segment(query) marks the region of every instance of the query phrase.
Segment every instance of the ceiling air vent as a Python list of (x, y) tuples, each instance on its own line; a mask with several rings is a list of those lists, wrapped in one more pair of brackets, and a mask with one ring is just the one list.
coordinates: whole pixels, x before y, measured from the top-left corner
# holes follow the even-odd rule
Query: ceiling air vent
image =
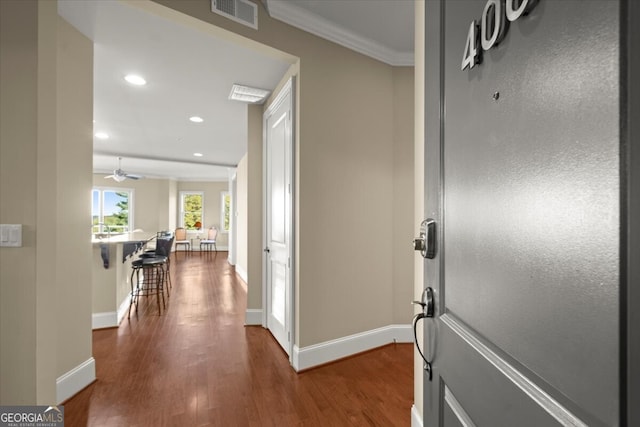
[(213, 12), (255, 29), (258, 29), (258, 16), (257, 5), (251, 1), (247, 0), (211, 0), (212, 10)]

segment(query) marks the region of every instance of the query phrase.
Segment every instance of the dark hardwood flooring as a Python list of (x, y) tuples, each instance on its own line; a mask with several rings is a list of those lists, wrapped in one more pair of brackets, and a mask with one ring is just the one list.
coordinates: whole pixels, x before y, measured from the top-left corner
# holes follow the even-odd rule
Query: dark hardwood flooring
[(65, 403), (65, 426), (178, 426), (410, 426), (410, 407), (413, 400), (413, 352), (411, 344), (393, 344), (298, 374), (293, 371), (285, 354), (266, 329), (243, 326), (246, 303), (246, 286), (227, 262), (227, 253), (205, 254), (181, 252), (173, 255), (172, 268), (173, 288), (165, 311), (159, 316), (155, 298), (143, 298), (137, 316), (132, 312), (131, 319), (124, 319), (120, 328), (93, 331), (93, 354), (96, 361), (98, 380)]

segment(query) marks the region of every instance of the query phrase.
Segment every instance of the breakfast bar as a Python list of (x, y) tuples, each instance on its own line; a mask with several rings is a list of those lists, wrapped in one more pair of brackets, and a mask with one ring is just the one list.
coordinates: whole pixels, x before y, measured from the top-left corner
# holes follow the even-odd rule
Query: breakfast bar
[(113, 327), (117, 327), (126, 314), (129, 307), (129, 303), (131, 287), (130, 283), (131, 263), (135, 258), (137, 253), (144, 249), (149, 242), (155, 238), (155, 233), (134, 232), (115, 235), (107, 235), (100, 238), (96, 237), (92, 238), (93, 263), (92, 270), (92, 328), (97, 329)]

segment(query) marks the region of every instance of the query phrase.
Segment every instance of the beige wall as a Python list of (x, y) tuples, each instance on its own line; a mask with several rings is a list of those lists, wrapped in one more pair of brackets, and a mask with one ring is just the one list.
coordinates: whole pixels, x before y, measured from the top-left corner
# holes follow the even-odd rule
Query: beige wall
[(262, 212), (263, 196), (262, 173), (263, 168), (262, 147), (262, 106), (248, 106), (248, 140), (247, 179), (248, 183), (247, 196), (248, 209), (247, 222), (247, 260), (248, 264), (247, 275), (248, 290), (247, 303), (247, 309), (262, 309), (262, 273), (263, 241), (263, 227)]
[(156, 0), (161, 4), (300, 58), (298, 79), (297, 152), (296, 189), (298, 223), (296, 229), (298, 255), (296, 261), (298, 313), (296, 344), (302, 347), (389, 325), (400, 319), (410, 317), (411, 309), (407, 301), (406, 314), (396, 307), (412, 289), (411, 280), (395, 284), (394, 265), (394, 176), (394, 165), (404, 160), (394, 158), (394, 102), (397, 76), (392, 67), (272, 19), (266, 13), (263, 6), (259, 5), (259, 27), (257, 31), (238, 24), (210, 12), (210, 2), (206, 0)]
[(236, 203), (235, 207), (236, 219), (235, 223), (236, 231), (236, 271), (240, 273), (246, 279), (246, 275), (248, 268), (248, 212), (248, 155), (246, 154), (237, 165), (236, 176)]
[(38, 5), (33, 2), (25, 2), (18, 6), (16, 1), (0, 1), (0, 112), (0, 223), (23, 223), (23, 248), (0, 248), (0, 387), (0, 405), (35, 403), (36, 397), (36, 246), (35, 235), (38, 203), (37, 196), (38, 80)]
[(160, 202), (158, 209), (158, 229), (171, 230), (175, 229), (176, 218), (177, 214), (176, 212), (177, 208), (176, 199), (177, 184), (175, 180), (160, 180), (158, 184), (158, 198)]
[(414, 67), (396, 67), (394, 71), (394, 100), (393, 104), (394, 120), (393, 175), (393, 227), (392, 232), (393, 254), (394, 314), (394, 324), (407, 324), (411, 322), (412, 316), (412, 310), (408, 304), (413, 300), (413, 265), (414, 253), (410, 243), (414, 236), (414, 143)]
[(118, 303), (114, 286), (117, 286), (117, 275), (116, 271), (119, 265), (115, 244), (109, 245), (109, 269), (103, 268), (103, 261), (101, 251), (101, 245), (95, 244), (92, 249), (92, 266), (94, 270), (92, 273), (92, 313), (98, 313), (115, 312), (114, 307), (117, 307)]
[(301, 58), (299, 173), (299, 294), (299, 346), (303, 347), (388, 325), (393, 322), (393, 251), (391, 246), (393, 222), (393, 68), (329, 44), (319, 44), (312, 54)]
[[(178, 212), (178, 204), (177, 181), (170, 180), (167, 185), (168, 203), (168, 208), (169, 212), (168, 217), (168, 226), (165, 228), (168, 230), (174, 230), (177, 226), (178, 222), (177, 218)], [(159, 224), (162, 225), (162, 223)]]
[[(59, 347), (57, 375), (61, 375), (73, 369), (91, 357), (92, 353), (91, 317), (92, 309), (91, 287), (92, 279), (92, 251), (87, 231), (91, 216), (90, 194), (92, 175), (93, 63), (93, 43), (60, 17), (58, 23), (58, 105), (57, 181), (56, 185), (57, 211), (56, 265), (57, 271), (57, 307), (51, 307), (50, 303), (44, 302), (58, 317), (57, 343)], [(43, 212), (47, 223), (51, 221), (45, 208)], [(42, 333), (39, 324), (38, 333)], [(46, 163), (50, 159), (42, 159)]]
[(0, 404), (57, 404), (56, 379), (91, 358), (91, 250), (86, 230), (90, 225), (92, 78), (93, 51), (89, 41), (58, 18), (56, 1), (1, 1), (0, 6), (0, 93), (0, 223), (23, 223), (23, 248), (0, 248)]

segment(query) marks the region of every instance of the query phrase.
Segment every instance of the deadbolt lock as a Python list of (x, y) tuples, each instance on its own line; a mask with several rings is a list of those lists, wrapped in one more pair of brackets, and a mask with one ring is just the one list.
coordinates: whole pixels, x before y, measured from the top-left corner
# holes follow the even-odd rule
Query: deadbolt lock
[(425, 242), (423, 238), (417, 238), (413, 240), (414, 251), (421, 251), (425, 249)]
[(436, 244), (436, 235), (435, 220), (431, 218), (428, 218), (421, 223), (419, 236), (413, 240), (413, 247), (415, 251), (419, 251), (424, 258), (431, 259), (435, 258)]

